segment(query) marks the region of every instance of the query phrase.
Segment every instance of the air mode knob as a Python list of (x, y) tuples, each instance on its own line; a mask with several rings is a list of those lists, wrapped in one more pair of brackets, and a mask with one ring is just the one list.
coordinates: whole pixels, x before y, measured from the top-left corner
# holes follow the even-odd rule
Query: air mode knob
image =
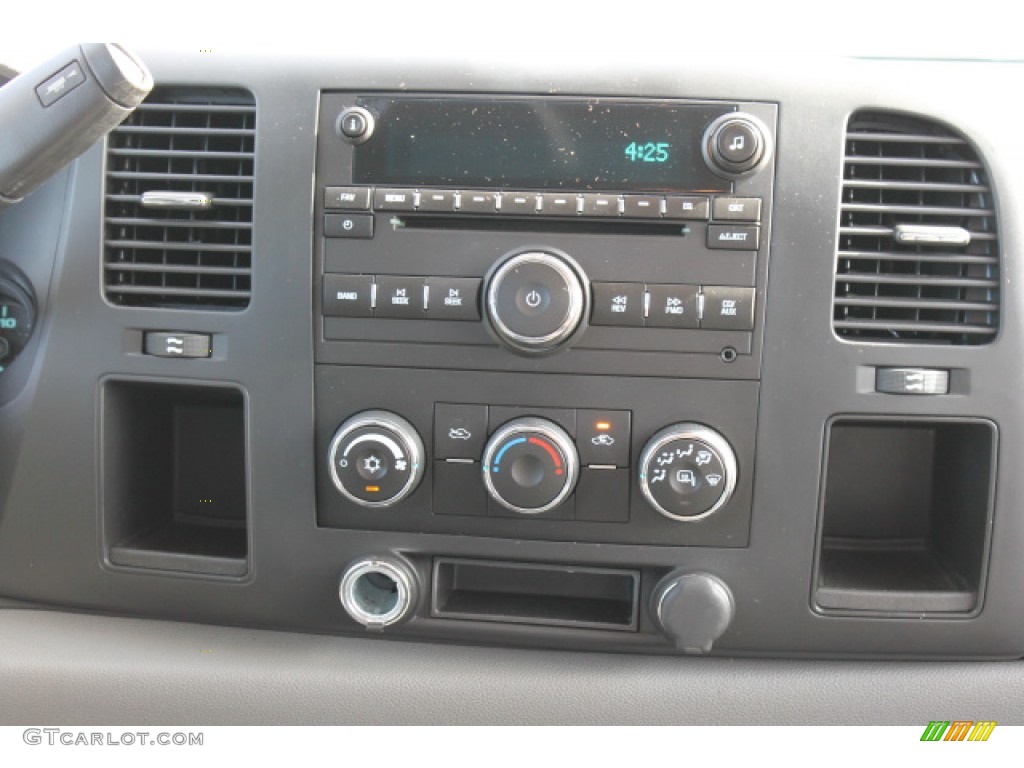
[(589, 294), (582, 271), (567, 255), (541, 250), (530, 250), (514, 254), (497, 263), (488, 279), (485, 300), (485, 312), (491, 330), (502, 343), (519, 353), (533, 355), (550, 353), (564, 344), (577, 330), (586, 314)]
[(342, 494), (355, 503), (369, 507), (389, 507), (408, 497), (416, 488), (424, 474), (424, 446), (416, 430), (408, 421), (390, 412), (379, 410), (371, 410), (354, 415), (339, 427), (330, 444), (328, 455), (330, 475), (334, 484)]
[(706, 162), (718, 175), (731, 179), (749, 175), (764, 166), (771, 157), (771, 147), (768, 130), (759, 119), (744, 113), (729, 113), (714, 120), (705, 131), (703, 143), (703, 154)]
[(482, 470), (485, 487), (492, 498), (509, 510), (524, 514), (539, 514), (559, 506), (574, 491), (579, 469), (578, 455), (571, 438), (561, 427), (546, 419), (527, 417), (507, 422), (493, 434), (485, 447), (482, 459)]
[(660, 513), (671, 519), (681, 521), (694, 521), (704, 519), (723, 507), (729, 500), (735, 490), (738, 472), (735, 454), (726, 439), (717, 432), (701, 424), (686, 422), (672, 425), (658, 432), (650, 439), (641, 453), (639, 477), (641, 491), (646, 500)]

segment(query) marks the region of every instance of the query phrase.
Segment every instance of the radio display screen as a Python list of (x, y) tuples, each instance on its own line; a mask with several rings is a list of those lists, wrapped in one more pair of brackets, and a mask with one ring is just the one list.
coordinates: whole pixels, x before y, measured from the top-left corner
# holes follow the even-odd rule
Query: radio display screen
[(710, 172), (702, 156), (701, 143), (706, 126), (716, 118), (730, 111), (729, 107), (661, 101), (638, 102), (614, 99), (441, 98), (407, 97), (362, 97), (356, 102), (375, 116), (376, 127), (369, 140), (353, 149), (353, 183), (362, 184), (468, 188), (504, 188), (670, 192), (696, 191), (721, 192), (730, 190), (729, 183)]

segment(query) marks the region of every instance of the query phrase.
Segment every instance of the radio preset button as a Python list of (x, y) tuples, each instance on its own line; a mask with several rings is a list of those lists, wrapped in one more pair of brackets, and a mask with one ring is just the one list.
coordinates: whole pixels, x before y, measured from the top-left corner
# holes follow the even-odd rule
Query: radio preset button
[(326, 187), (324, 194), (324, 205), (326, 209), (345, 210), (369, 210), (371, 200), (371, 189), (367, 187), (335, 187)]
[(709, 198), (703, 197), (683, 196), (685, 197), (671, 196), (666, 198), (665, 218), (689, 220), (707, 220), (709, 216)]
[(537, 213), (537, 200), (538, 196), (534, 193), (516, 192), (503, 192), (501, 199), (501, 211), (503, 214), (526, 215), (531, 215)]
[(701, 327), (707, 329), (732, 330), (752, 330), (754, 322), (755, 292), (753, 288), (722, 286), (704, 286), (703, 291), (703, 309)]
[(424, 314), (424, 288), (426, 284), (426, 278), (386, 276), (378, 276), (377, 281), (376, 304), (376, 316), (384, 318), (411, 319), (422, 318)]
[(719, 225), (713, 224), (708, 226), (707, 235), (707, 248), (712, 249), (743, 250), (756, 250), (759, 246), (759, 237), (760, 227), (755, 225)]
[(478, 302), (481, 278), (428, 277), (426, 282), (428, 289), (427, 318), (437, 320), (452, 320), (473, 321), (481, 319)]
[(498, 195), (492, 192), (476, 191), (462, 191), (459, 195), (459, 210), (463, 212), (472, 213), (494, 213), (497, 209), (498, 199)]
[(593, 193), (582, 194), (582, 205), (580, 211), (583, 216), (608, 217), (617, 217), (620, 213), (620, 198), (616, 195)]
[(548, 216), (577, 216), (578, 196), (574, 194), (547, 193), (539, 194), (540, 206), (539, 212), (543, 215)]
[(637, 283), (621, 283), (593, 282), (593, 306), (590, 324), (605, 326), (643, 327), (644, 323), (644, 285)]
[(409, 189), (376, 189), (374, 195), (374, 208), (378, 210), (395, 211), (413, 211), (416, 207), (416, 194), (415, 190)]
[(449, 190), (426, 190), (420, 192), (420, 196), (418, 210), (422, 211), (437, 212), (451, 212), (455, 210), (456, 192)]
[(647, 286), (648, 300), (646, 326), (651, 327), (676, 328), (688, 328), (695, 329), (699, 327), (698, 308), (698, 286), (688, 285), (657, 284)]
[(759, 221), (761, 213), (761, 198), (754, 198), (719, 197), (714, 199), (713, 208), (713, 219), (718, 220)]
[(349, 275), (327, 274), (323, 280), (323, 313), (329, 316), (352, 317), (372, 317), (371, 297), (373, 286), (373, 277), (368, 275)]
[(662, 214), (662, 205), (663, 199), (659, 196), (635, 195), (625, 195), (623, 198), (623, 215), (627, 217), (642, 218), (660, 218)]

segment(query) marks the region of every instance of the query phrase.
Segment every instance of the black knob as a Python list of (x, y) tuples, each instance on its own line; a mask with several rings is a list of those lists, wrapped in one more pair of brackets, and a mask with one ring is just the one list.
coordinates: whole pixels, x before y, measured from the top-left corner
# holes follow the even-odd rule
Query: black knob
[(644, 497), (657, 511), (673, 520), (694, 521), (706, 518), (724, 506), (734, 493), (738, 473), (735, 455), (729, 443), (718, 433), (703, 425), (692, 423), (679, 423), (661, 430), (650, 439), (641, 454), (639, 476), (641, 490)]
[(483, 479), (489, 494), (507, 509), (524, 514), (538, 514), (557, 507), (572, 493), (578, 476), (579, 460), (573, 441), (561, 427), (545, 419), (527, 417), (508, 422), (492, 435), (485, 448), (482, 460)]
[(753, 116), (742, 113), (731, 113), (718, 118), (710, 124), (704, 135), (703, 152), (706, 162), (717, 174), (727, 178), (737, 178), (751, 174), (765, 165), (770, 157), (771, 149), (768, 131), (762, 122)]
[(413, 426), (397, 415), (384, 411), (366, 411), (349, 418), (338, 429), (331, 442), (328, 453), (330, 476), (340, 492), (355, 503), (370, 507), (387, 507), (398, 503), (414, 491), (422, 478), (424, 470), (424, 450), (422, 441)]
[(546, 354), (562, 346), (578, 329), (586, 313), (588, 297), (582, 272), (567, 256), (544, 251), (529, 251), (515, 254), (498, 263), (489, 278), (486, 293), (485, 309), (490, 328), (499, 340), (514, 350), (524, 354)]
[(731, 623), (734, 612), (734, 599), (727, 585), (715, 576), (705, 573), (684, 573), (674, 572), (661, 580), (654, 590), (651, 600), (651, 611), (658, 626), (681, 650), (693, 653), (705, 653), (711, 650), (713, 644), (725, 631)]
[(339, 116), (336, 126), (338, 132), (343, 139), (353, 144), (361, 144), (368, 140), (372, 134), (375, 126), (375, 121), (372, 113), (361, 107), (351, 107), (344, 110)]

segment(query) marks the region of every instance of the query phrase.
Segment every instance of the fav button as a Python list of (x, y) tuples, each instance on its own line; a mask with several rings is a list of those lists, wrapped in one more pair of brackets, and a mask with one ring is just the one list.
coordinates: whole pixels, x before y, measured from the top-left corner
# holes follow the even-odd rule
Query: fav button
[(357, 210), (369, 210), (371, 198), (371, 189), (367, 187), (348, 187), (326, 187), (324, 194), (324, 204), (326, 209)]

